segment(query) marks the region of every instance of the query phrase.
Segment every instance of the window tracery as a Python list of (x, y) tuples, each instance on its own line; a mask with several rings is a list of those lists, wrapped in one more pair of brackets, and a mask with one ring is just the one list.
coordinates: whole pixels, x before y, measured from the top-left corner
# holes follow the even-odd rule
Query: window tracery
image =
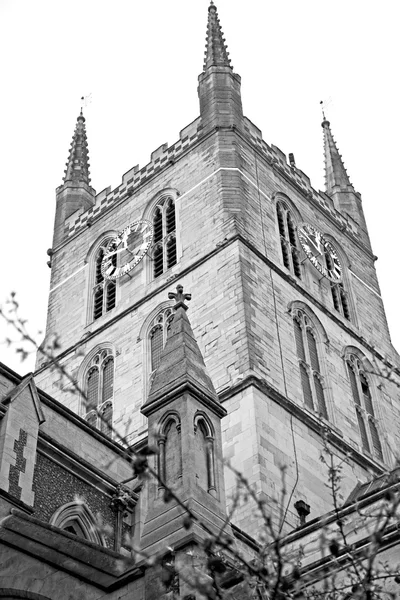
[(284, 203), (278, 201), (276, 207), (282, 255), (284, 266), (288, 269), (299, 279), (301, 279), (301, 268), (297, 243), (296, 228), (291, 213)]
[(111, 349), (105, 349), (97, 352), (87, 366), (85, 381), (85, 392), (86, 396), (84, 410), (85, 414), (84, 418), (93, 426), (98, 428), (101, 432), (109, 436), (112, 435), (113, 405), (114, 373), (114, 358)]
[[(116, 304), (116, 282), (107, 280), (104, 277), (102, 273), (101, 267), (104, 255), (104, 248), (107, 244), (109, 240), (104, 240), (101, 247), (96, 252), (94, 260), (94, 279), (92, 309), (92, 317), (94, 321), (114, 308)], [(117, 255), (113, 255), (112, 259), (113, 266), (117, 267)]]
[(377, 422), (374, 410), (370, 384), (360, 359), (355, 354), (350, 354), (346, 360), (347, 367), (357, 420), (363, 449), (375, 455), (378, 459), (383, 461), (383, 453), (377, 426)]
[(161, 355), (167, 339), (168, 331), (174, 317), (172, 308), (168, 307), (161, 310), (154, 319), (149, 329), (150, 353), (151, 372), (154, 372), (158, 367), (160, 363)]
[(176, 264), (177, 260), (176, 237), (176, 225), (175, 204), (172, 197), (168, 196), (161, 199), (155, 208), (153, 215), (153, 226), (154, 230), (153, 245), (153, 275), (155, 279), (167, 270)]
[(328, 415), (323, 383), (323, 378), (318, 353), (315, 329), (309, 317), (301, 310), (294, 311), (293, 320), (296, 349), (299, 362), (300, 375), (304, 401), (305, 405), (310, 409), (320, 413), (326, 419), (328, 419)]
[[(351, 320), (348, 293), (345, 289), (343, 281), (334, 283), (335, 282), (329, 281), (330, 287), (333, 304), (335, 310), (341, 314), (345, 319), (349, 321)], [(325, 248), (324, 256), (326, 264), (327, 269), (331, 270), (333, 266), (331, 257), (329, 253)]]

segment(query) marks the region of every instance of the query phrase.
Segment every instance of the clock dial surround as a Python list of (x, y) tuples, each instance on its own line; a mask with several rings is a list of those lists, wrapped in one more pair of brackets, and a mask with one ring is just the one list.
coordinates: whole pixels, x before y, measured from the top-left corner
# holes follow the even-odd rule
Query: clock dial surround
[[(153, 225), (148, 221), (144, 220), (140, 220), (130, 224), (115, 237), (110, 240), (104, 250), (104, 256), (102, 261), (101, 270), (103, 277), (108, 280), (114, 280), (128, 273), (138, 265), (150, 248), (153, 238)], [(119, 257), (115, 265), (115, 256)]]
[(336, 250), (332, 244), (314, 227), (307, 223), (303, 223), (297, 226), (298, 237), (301, 245), (307, 257), (316, 269), (325, 277), (334, 283), (339, 283), (342, 279), (342, 267)]

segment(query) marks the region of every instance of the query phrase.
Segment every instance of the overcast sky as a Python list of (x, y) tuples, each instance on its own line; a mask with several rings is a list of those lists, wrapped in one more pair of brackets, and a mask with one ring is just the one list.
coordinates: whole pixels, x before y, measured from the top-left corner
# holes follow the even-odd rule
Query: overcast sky
[[(0, 303), (12, 289), (17, 292), (22, 312), (33, 334), (45, 327), (50, 271), (46, 265), (46, 249), (51, 248), (56, 186), (60, 186), (82, 95), (92, 95), (92, 102), (84, 109), (87, 125), (92, 183), (97, 192), (120, 183), (123, 174), (133, 166), (148, 164), (151, 152), (165, 142), (172, 144), (178, 139), (180, 130), (198, 116), (197, 77), (203, 66), (208, 0), (78, 0), (0, 0), (0, 72), (2, 88), (0, 99), (0, 156), (3, 251)], [(323, 189), (323, 150), (319, 99), (327, 101), (326, 112), (352, 182), (361, 193), (374, 251), (378, 256), (377, 269), (394, 345), (400, 350), (399, 283), (398, 257), (400, 204), (398, 178), (399, 146), (399, 38), (398, 29), (400, 6), (398, 0), (377, 2), (368, 0), (290, 0), (274, 2), (267, 0), (216, 0), (216, 4), (235, 72), (241, 75), (244, 113), (262, 130), (265, 141), (295, 155), (297, 165), (309, 176), (315, 189)], [(0, 346), (0, 359), (22, 374), (33, 369), (33, 358), (21, 365), (11, 349)], [(7, 334), (0, 329), (1, 340)]]

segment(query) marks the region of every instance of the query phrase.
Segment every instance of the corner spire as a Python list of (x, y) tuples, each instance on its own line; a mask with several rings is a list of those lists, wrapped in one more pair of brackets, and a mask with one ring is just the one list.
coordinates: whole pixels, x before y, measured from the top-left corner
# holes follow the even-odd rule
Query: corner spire
[(90, 186), (88, 145), (86, 132), (85, 119), (81, 109), (80, 114), (78, 117), (72, 141), (68, 159), (67, 166), (63, 180), (64, 183), (70, 182), (83, 183)]
[(203, 71), (199, 76), (199, 83), (198, 92), (200, 104), (200, 115), (204, 132), (217, 128), (244, 128), (241, 95), (241, 79), (239, 75), (234, 73), (231, 64), (219, 20), (216, 6), (211, 1), (208, 12), (206, 47)]
[(351, 183), (335, 141), (331, 132), (330, 123), (325, 116), (324, 110), (322, 110), (323, 120), (321, 125), (323, 129), (324, 141), (325, 169), (325, 192), (330, 195), (337, 191), (348, 191), (355, 192), (353, 185)]
[(78, 210), (82, 213), (92, 207), (95, 203), (96, 191), (90, 185), (88, 147), (86, 131), (85, 120), (81, 109), (74, 132), (62, 185), (59, 186), (56, 191), (56, 210), (53, 241), (53, 250), (63, 240), (66, 234), (65, 226), (65, 222), (72, 214)]
[(325, 167), (325, 193), (330, 196), (333, 201), (335, 208), (344, 215), (350, 216), (360, 227), (365, 232), (366, 236), (365, 240), (369, 244), (368, 233), (362, 206), (361, 195), (356, 191), (351, 183), (335, 141), (331, 132), (330, 123), (326, 118), (323, 110), (323, 120), (321, 125), (323, 129), (324, 143)]
[(206, 47), (203, 71), (206, 71), (209, 67), (216, 66), (223, 66), (232, 68), (227, 49), (220, 24), (218, 16), (217, 9), (212, 0), (208, 9), (208, 18), (206, 42)]

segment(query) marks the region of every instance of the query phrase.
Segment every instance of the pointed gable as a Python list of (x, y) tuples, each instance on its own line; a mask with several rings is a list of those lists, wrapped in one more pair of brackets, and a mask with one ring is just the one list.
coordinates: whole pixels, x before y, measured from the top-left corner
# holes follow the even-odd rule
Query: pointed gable
[(13, 498), (21, 501), (29, 506), (33, 506), (34, 498), (34, 493), (32, 489), (39, 427), (45, 420), (37, 390), (32, 374), (28, 374), (1, 402), (8, 408), (0, 423), (0, 489)]
[(168, 335), (166, 344), (162, 353), (160, 362), (153, 379), (147, 401), (141, 411), (146, 415), (151, 411), (151, 407), (174, 394), (180, 393), (186, 388), (190, 388), (207, 403), (213, 405), (218, 414), (225, 414), (225, 410), (221, 405), (209, 375), (186, 313), (187, 308), (183, 301), (184, 297), (190, 296), (182, 293), (182, 286), (177, 286), (178, 293), (169, 295), (176, 297), (175, 314)]
[(22, 395), (24, 395), (24, 402), (29, 401), (31, 402), (35, 410), (39, 425), (43, 423), (45, 419), (36, 385), (33, 378), (33, 373), (29, 373), (1, 402), (5, 405), (11, 404), (16, 401), (18, 404), (18, 398)]

